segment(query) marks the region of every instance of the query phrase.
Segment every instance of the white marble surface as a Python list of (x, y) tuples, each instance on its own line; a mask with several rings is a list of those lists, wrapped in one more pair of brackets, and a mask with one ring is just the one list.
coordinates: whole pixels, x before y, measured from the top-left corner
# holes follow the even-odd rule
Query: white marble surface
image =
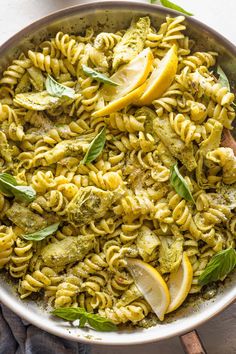
[[(0, 0), (1, 9), (0, 16), (0, 45), (16, 32), (37, 19), (54, 11), (70, 6), (85, 2), (78, 0)], [(236, 2), (235, 0), (173, 0), (177, 3), (195, 14), (195, 17), (217, 30), (231, 41), (236, 44), (236, 28), (235, 24)], [(236, 304), (231, 306), (220, 315), (200, 327), (199, 332), (208, 354), (236, 354)], [(114, 347), (94, 346), (91, 354), (184, 354), (178, 338), (172, 338), (172, 339), (157, 343), (125, 347)]]

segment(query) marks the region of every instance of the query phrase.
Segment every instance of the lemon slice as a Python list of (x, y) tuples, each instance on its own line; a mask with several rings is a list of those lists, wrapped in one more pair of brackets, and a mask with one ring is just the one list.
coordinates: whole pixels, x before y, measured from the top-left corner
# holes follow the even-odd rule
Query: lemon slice
[(107, 101), (113, 101), (121, 97), (123, 97), (128, 93), (132, 91), (143, 83), (144, 83), (148, 76), (152, 68), (153, 56), (152, 52), (150, 48), (146, 48), (134, 59), (129, 63), (119, 68), (110, 78), (110, 79), (118, 84), (118, 86), (104, 85), (100, 92), (102, 97)]
[(171, 300), (170, 304), (167, 310), (167, 313), (171, 312), (177, 309), (183, 303), (187, 296), (190, 290), (192, 282), (193, 274), (192, 266), (186, 253), (184, 253), (183, 256), (182, 261), (179, 268), (177, 272), (171, 273), (169, 279), (168, 284)]
[(170, 302), (170, 296), (168, 288), (166, 283), (162, 277), (156, 269), (141, 260), (137, 259), (127, 259), (127, 265), (128, 269), (133, 277), (136, 285), (159, 319), (162, 321), (164, 320), (164, 316), (166, 312)]
[(138, 101), (136, 105), (147, 105), (151, 104), (153, 100), (159, 98), (168, 88), (171, 84), (174, 79), (177, 69), (178, 61), (176, 44), (171, 47), (171, 48), (160, 62), (158, 66), (154, 69), (147, 81), (147, 85), (146, 89), (143, 94)]
[(105, 116), (120, 110), (125, 107), (134, 102), (141, 96), (145, 89), (146, 85), (146, 83), (144, 83), (144, 84), (140, 86), (126, 95), (126, 96), (119, 98), (111, 102), (103, 108), (100, 109), (92, 113), (92, 117), (98, 117)]

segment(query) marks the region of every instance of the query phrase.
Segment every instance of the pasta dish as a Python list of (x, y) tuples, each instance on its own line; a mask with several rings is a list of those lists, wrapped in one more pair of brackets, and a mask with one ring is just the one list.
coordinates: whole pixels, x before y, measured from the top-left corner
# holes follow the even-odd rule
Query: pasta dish
[[(223, 280), (236, 264), (235, 255), (236, 218), (236, 159), (233, 147), (222, 144), (223, 136), (228, 136), (235, 118), (234, 97), (222, 68), (217, 64), (218, 54), (214, 52), (195, 51), (193, 41), (185, 33), (184, 15), (173, 18), (169, 17), (156, 29), (148, 17), (135, 18), (128, 28), (113, 33), (97, 32), (88, 27), (84, 35), (59, 33), (17, 57), (2, 74), (0, 84), (0, 265), (15, 282), (20, 298), (43, 299), (51, 308), (83, 308), (87, 313), (96, 314), (118, 325), (124, 323), (148, 327), (154, 312), (162, 322), (164, 315), (177, 309), (190, 294), (201, 293), (210, 281)], [(220, 256), (232, 261), (227, 272), (214, 276), (208, 267)], [(156, 285), (156, 299), (151, 283)]]

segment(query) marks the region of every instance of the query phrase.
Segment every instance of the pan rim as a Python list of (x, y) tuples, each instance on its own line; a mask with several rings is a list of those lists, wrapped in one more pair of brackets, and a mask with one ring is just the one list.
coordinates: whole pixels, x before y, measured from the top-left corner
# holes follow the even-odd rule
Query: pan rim
[[(24, 308), (25, 305), (19, 306), (12, 297), (5, 297), (4, 289), (0, 289), (0, 301), (18, 315), (36, 326), (51, 333), (67, 339), (82, 342), (87, 344), (114, 345), (129, 345), (151, 343), (177, 336), (189, 331), (201, 325), (224, 310), (227, 307), (236, 299), (236, 286), (225, 299), (221, 301), (221, 306), (212, 306), (210, 312), (207, 308), (202, 312), (203, 318), (197, 321), (193, 324), (186, 325), (161, 336), (157, 338), (153, 335), (152, 338), (144, 338), (141, 334), (140, 338), (132, 339), (132, 333), (129, 334), (130, 339), (126, 342), (121, 342), (118, 333), (116, 333), (117, 339), (111, 342), (107, 340), (95, 338), (90, 339), (85, 337), (79, 337), (66, 332), (63, 328), (63, 334), (60, 328), (51, 328), (50, 325), (42, 323), (35, 318), (30, 317), (31, 310)], [(91, 11), (99, 9), (99, 11), (106, 10), (122, 9), (123, 10), (131, 8), (138, 11), (144, 11), (152, 13), (158, 12), (166, 15), (179, 16), (179, 12), (159, 6), (146, 3), (142, 3), (138, 1), (114, 1), (108, 0), (110, 1), (93, 2), (86, 4), (79, 4), (60, 10), (51, 13), (45, 16), (25, 27), (12, 36), (0, 46), (0, 56), (3, 56), (5, 52), (15, 45), (16, 46), (22, 38), (50, 23), (56, 20), (78, 13), (82, 15)], [(210, 33), (211, 37), (216, 39), (236, 57), (236, 46), (226, 38), (215, 30), (194, 18), (186, 16), (187, 21), (189, 24), (193, 24), (200, 29), (202, 28)]]

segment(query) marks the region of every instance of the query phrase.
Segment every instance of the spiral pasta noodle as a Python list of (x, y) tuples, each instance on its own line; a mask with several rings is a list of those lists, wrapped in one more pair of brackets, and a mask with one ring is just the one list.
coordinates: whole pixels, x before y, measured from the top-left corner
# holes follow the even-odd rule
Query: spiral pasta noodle
[(24, 276), (29, 266), (29, 263), (33, 255), (33, 251), (32, 249), (33, 245), (32, 241), (25, 242), (25, 241), (19, 238), (18, 237), (16, 241), (16, 245), (14, 248), (14, 253), (11, 257), (11, 262), (9, 266), (9, 271), (11, 276), (15, 278), (20, 278)]
[(121, 36), (117, 35), (118, 34), (111, 33), (101, 32), (103, 33), (99, 33), (95, 38), (94, 43), (94, 47), (99, 50), (104, 51), (106, 51), (110, 49), (113, 49), (121, 39)]
[(1, 227), (0, 225), (0, 241), (1, 245), (0, 258), (0, 267), (2, 268), (7, 264), (8, 264), (11, 259), (11, 255), (13, 251), (13, 247), (15, 240), (15, 236), (13, 231), (11, 227), (8, 228), (8, 227), (2, 225)]

